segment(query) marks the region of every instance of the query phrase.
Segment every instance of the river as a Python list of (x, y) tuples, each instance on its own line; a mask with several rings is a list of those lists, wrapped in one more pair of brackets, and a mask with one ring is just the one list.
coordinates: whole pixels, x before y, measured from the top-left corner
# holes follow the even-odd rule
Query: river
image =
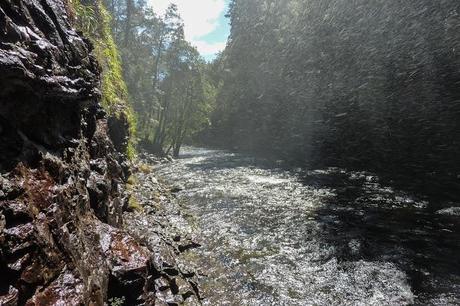
[[(460, 305), (460, 217), (458, 208), (452, 207), (441, 211), (433, 209), (430, 202), (380, 184), (377, 176), (363, 172), (349, 172), (335, 168), (306, 171), (299, 169), (282, 169), (277, 163), (229, 152), (185, 147), (181, 153), (181, 157), (172, 163), (158, 165), (155, 170), (161, 179), (180, 190), (175, 195), (183, 214), (200, 238), (202, 247), (190, 253), (190, 258), (201, 268), (200, 277), (205, 297), (204, 305)], [(447, 207), (456, 205), (448, 202)]]

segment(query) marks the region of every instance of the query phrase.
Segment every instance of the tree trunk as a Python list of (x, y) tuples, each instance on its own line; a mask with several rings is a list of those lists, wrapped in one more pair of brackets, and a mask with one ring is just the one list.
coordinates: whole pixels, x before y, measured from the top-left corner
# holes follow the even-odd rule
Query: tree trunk
[(129, 45), (131, 33), (131, 27), (134, 4), (133, 0), (127, 0), (126, 3), (126, 14), (125, 27), (124, 46), (126, 49)]

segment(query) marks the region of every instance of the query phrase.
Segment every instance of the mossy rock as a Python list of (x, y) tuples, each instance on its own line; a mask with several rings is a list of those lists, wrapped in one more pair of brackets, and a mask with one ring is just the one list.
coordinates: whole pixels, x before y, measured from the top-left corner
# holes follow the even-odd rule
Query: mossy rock
[(136, 196), (132, 195), (130, 195), (128, 202), (128, 211), (132, 211), (143, 212), (144, 210), (141, 203), (139, 201)]

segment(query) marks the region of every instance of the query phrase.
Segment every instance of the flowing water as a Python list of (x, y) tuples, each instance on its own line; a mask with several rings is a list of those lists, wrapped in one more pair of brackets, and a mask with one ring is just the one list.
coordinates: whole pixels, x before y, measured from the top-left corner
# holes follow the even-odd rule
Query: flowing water
[(176, 196), (188, 221), (200, 236), (203, 246), (189, 256), (201, 267), (201, 281), (206, 298), (204, 304), (213, 305), (460, 305), (460, 213), (456, 203), (448, 203), (448, 209), (434, 209), (431, 203), (381, 185), (377, 177), (365, 172), (348, 172), (338, 169), (324, 169), (306, 172), (299, 169), (283, 170), (275, 163), (229, 152), (192, 148), (185, 148), (179, 160), (156, 167), (158, 175), (169, 184), (182, 186)]

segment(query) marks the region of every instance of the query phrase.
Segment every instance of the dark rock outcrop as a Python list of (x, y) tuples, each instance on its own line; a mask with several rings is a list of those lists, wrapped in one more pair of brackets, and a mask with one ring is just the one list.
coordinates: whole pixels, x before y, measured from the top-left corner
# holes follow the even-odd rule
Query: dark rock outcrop
[[(66, 0), (1, 0), (0, 5), (0, 305), (103, 305), (113, 295), (122, 292), (127, 304), (158, 304), (156, 283), (163, 282), (152, 252), (123, 230), (122, 209), (125, 199), (124, 184), (128, 175), (126, 168), (120, 166), (123, 156), (114, 147), (108, 134), (119, 134), (120, 125), (113, 125), (99, 106), (100, 94), (100, 68), (91, 54), (92, 45), (72, 28), (68, 19)], [(123, 135), (116, 143), (121, 148), (125, 145)]]
[(108, 123), (109, 130), (108, 131), (111, 139), (116, 150), (122, 152), (126, 152), (128, 148), (129, 132), (129, 124), (128, 119), (124, 113), (121, 111), (119, 116), (113, 116), (109, 118)]

